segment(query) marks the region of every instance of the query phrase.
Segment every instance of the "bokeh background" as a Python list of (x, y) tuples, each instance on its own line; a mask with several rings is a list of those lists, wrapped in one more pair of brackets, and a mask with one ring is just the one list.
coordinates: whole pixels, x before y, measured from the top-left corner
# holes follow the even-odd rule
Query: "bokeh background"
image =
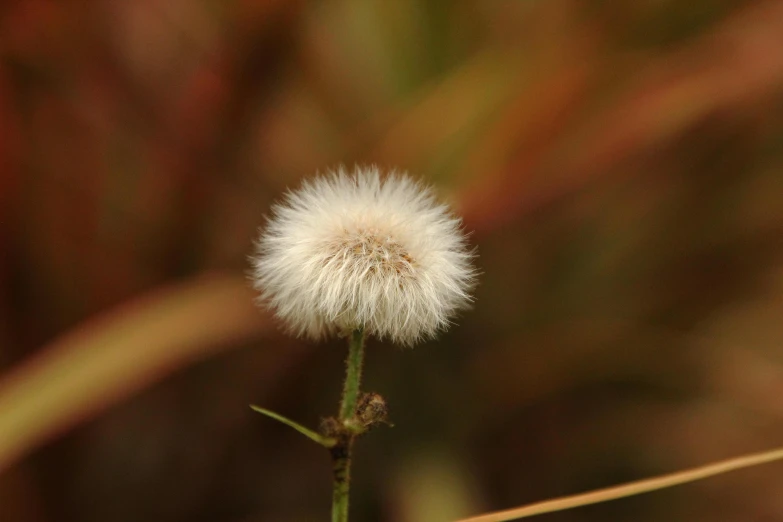
[[(246, 279), (253, 238), (272, 202), (302, 178), (341, 164), (369, 163), (405, 169), (429, 181), (464, 217), (483, 272), (474, 305), (442, 339), (408, 350), (373, 341), (368, 348), (365, 386), (386, 396), (395, 425), (359, 440), (351, 512), (360, 521), (438, 522), (657, 474), (782, 444), (783, 430), (783, 2), (725, 0), (582, 0), (90, 1), (24, 0), (0, 5), (0, 518), (1, 522), (210, 521), (315, 521), (329, 518), (330, 464), (324, 451), (289, 429), (249, 410), (254, 402), (313, 426), (337, 408), (345, 347), (339, 340), (318, 345), (286, 337), (266, 313), (254, 307)], [(775, 464), (653, 494), (541, 517), (541, 521), (783, 521), (783, 469)]]

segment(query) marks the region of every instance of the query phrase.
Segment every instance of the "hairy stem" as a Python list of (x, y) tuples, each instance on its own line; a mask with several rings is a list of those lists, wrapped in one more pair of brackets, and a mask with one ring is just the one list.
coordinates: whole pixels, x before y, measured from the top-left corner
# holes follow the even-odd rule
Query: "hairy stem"
[(333, 487), (332, 522), (348, 522), (351, 452), (355, 436), (351, 431), (351, 426), (355, 423), (356, 411), (358, 401), (362, 370), (364, 350), (364, 333), (362, 329), (356, 329), (352, 334), (349, 343), (349, 353), (346, 363), (346, 373), (338, 420), (345, 429), (335, 445), (330, 450), (333, 463), (334, 482)]
[(349, 354), (346, 363), (346, 373), (341, 404), (339, 414), (339, 420), (344, 423), (354, 417), (358, 400), (361, 377), (362, 372), (364, 348), (364, 333), (362, 329), (357, 329), (352, 334), (349, 344)]
[(350, 456), (353, 437), (346, 439), (344, 444), (339, 443), (330, 450), (333, 461), (333, 478), (332, 517), (332, 522), (348, 522), (348, 517), (350, 482)]

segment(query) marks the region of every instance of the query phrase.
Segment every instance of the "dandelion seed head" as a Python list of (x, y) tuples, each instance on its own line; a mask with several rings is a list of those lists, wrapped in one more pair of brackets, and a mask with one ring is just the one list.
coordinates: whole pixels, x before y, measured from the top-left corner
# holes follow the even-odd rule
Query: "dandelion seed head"
[(346, 333), (361, 326), (368, 334), (406, 345), (431, 337), (447, 327), (452, 316), (470, 303), (476, 274), (461, 222), (446, 206), (438, 202), (431, 190), (406, 175), (392, 172), (384, 177), (376, 167), (357, 168), (351, 174), (341, 169), (305, 182), (298, 190), (287, 193), (283, 201), (272, 208), (272, 215), (257, 242), (253, 265), (254, 286), (260, 293), (260, 301), (275, 311), (276, 315), (296, 334), (316, 339), (329, 335)]

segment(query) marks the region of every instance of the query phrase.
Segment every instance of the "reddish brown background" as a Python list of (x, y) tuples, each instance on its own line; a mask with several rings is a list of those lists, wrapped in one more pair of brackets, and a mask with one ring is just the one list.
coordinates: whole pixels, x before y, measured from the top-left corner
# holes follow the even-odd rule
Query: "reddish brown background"
[[(6, 374), (47, 350), (59, 336), (93, 318), (123, 320), (126, 300), (215, 273), (243, 279), (254, 236), (271, 202), (300, 179), (331, 166), (369, 162), (406, 169), (432, 183), (466, 218), (483, 273), (475, 304), (442, 339), (407, 351), (372, 341), (369, 348), (365, 383), (388, 398), (396, 427), (371, 434), (358, 445), (352, 510), (356, 520), (437, 522), (669, 471), (782, 444), (783, 434), (783, 3), (768, 1), (585, 0), (402, 1), (28, 1), (0, 5), (0, 370)], [(260, 312), (248, 335), (205, 340), (210, 352), (133, 377), (141, 385), (66, 424), (0, 475), (0, 518), (3, 522), (106, 521), (326, 521), (330, 502), (329, 459), (305, 439), (247, 409), (252, 401), (313, 425), (336, 408), (344, 346), (338, 341), (318, 346), (286, 337)], [(770, 521), (783, 519), (783, 470), (772, 465), (646, 496), (543, 517), (541, 521)], [(216, 305), (193, 323), (221, 323), (230, 312)], [(237, 307), (247, 311), (251, 295), (240, 292)], [(162, 313), (158, 325), (165, 332), (170, 318)]]

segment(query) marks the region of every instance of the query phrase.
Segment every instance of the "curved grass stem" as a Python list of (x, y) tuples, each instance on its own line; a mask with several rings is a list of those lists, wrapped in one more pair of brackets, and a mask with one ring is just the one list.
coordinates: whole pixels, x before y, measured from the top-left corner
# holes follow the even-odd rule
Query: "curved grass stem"
[(783, 460), (783, 448), (777, 448), (769, 451), (747, 455), (669, 474), (584, 493), (543, 501), (513, 509), (495, 512), (459, 520), (458, 522), (505, 522), (529, 517), (541, 514), (550, 513), (637, 495), (700, 480), (732, 471), (776, 461)]

